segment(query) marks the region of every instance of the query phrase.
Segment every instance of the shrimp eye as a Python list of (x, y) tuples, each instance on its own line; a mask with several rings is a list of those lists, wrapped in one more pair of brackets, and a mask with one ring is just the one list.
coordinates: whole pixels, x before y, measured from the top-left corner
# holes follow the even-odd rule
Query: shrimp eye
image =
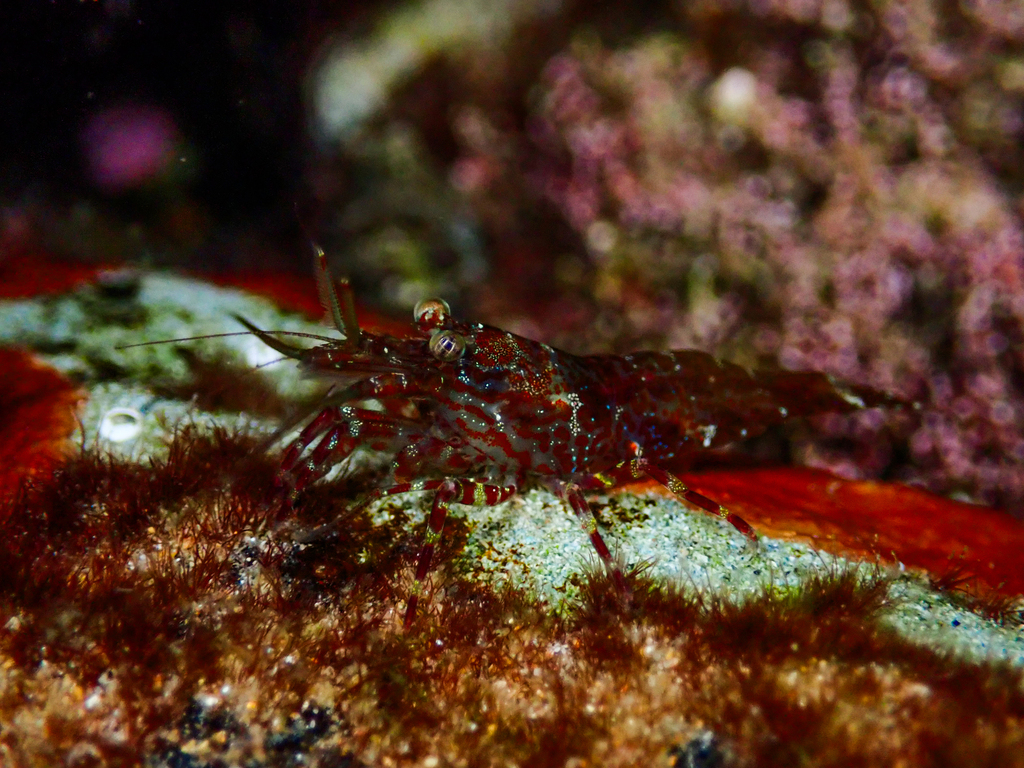
[(422, 328), (440, 328), (450, 316), (450, 306), (442, 299), (436, 298), (421, 300), (414, 309), (414, 321)]
[(430, 351), (437, 359), (450, 362), (459, 358), (464, 354), (466, 347), (466, 340), (459, 334), (449, 330), (437, 330), (431, 336), (429, 343)]

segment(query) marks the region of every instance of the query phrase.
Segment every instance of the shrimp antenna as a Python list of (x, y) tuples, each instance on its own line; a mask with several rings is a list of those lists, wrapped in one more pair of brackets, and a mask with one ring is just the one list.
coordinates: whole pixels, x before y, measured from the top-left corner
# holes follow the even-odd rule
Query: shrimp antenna
[[(221, 333), (187, 337), (167, 339), (121, 345), (117, 345), (113, 348), (117, 350), (125, 350), (139, 347), (160, 345), (172, 343), (179, 343), (206, 339), (245, 336), (253, 335), (251, 330), (240, 332)], [(331, 343), (336, 342), (333, 338), (314, 334), (289, 331), (274, 331), (270, 333), (314, 339), (318, 341)]]
[(354, 348), (359, 337), (360, 331), (356, 314), (353, 292), (348, 278), (341, 278), (337, 282), (341, 290), (340, 300), (329, 268), (324, 250), (317, 244), (303, 218), (296, 202), (295, 211), (299, 225), (309, 240), (314, 252), (314, 268), (319, 298), (322, 306), (328, 312), (334, 325), (345, 340), (344, 348)]
[(272, 335), (258, 328), (241, 316), (233, 313), (231, 316), (248, 329), (248, 331), (259, 338), (264, 344), (289, 358), (301, 360), (306, 350), (301, 348), (288, 345), (276, 338)]
[(351, 285), (348, 279), (344, 278), (337, 281), (341, 291), (340, 299), (328, 267), (325, 253), (319, 245), (312, 243), (315, 254), (315, 272), (318, 291), (321, 303), (329, 313), (336, 328), (345, 338), (348, 347), (354, 346), (360, 334)]

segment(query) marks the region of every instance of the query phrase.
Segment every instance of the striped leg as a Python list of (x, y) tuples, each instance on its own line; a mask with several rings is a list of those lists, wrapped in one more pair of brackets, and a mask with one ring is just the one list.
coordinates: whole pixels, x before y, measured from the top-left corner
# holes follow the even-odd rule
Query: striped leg
[[(410, 429), (410, 424), (380, 412), (349, 406), (327, 408), (311, 422), (302, 433), (289, 447), (282, 461), (281, 472), (292, 476), (293, 495), (323, 476), (333, 466), (344, 460), (360, 445), (375, 447), (375, 441), (385, 447)], [(299, 458), (318, 437), (320, 442), (303, 458)]]
[(647, 476), (666, 487), (674, 494), (707, 512), (722, 518), (728, 522), (748, 539), (752, 543), (756, 545), (757, 537), (755, 530), (741, 517), (731, 512), (725, 507), (717, 502), (689, 488), (676, 476), (652, 464), (644, 458), (634, 458), (629, 463), (629, 468), (633, 476), (637, 478)]
[[(390, 432), (392, 434), (409, 427), (407, 423), (383, 413), (353, 406), (327, 407), (317, 415), (288, 447), (282, 459), (281, 466), (282, 471), (288, 472), (299, 463), (300, 457), (315, 440), (322, 435), (333, 433), (336, 441), (338, 437), (376, 436)], [(321, 447), (330, 439), (324, 439), (318, 446), (317, 450), (326, 450)], [(320, 462), (327, 456), (321, 455)]]
[(620, 568), (615, 562), (604, 540), (599, 531), (596, 518), (579, 485), (572, 483), (564, 487), (562, 494), (576, 515), (584, 531), (589, 537), (594, 548), (604, 564), (609, 569), (616, 584), (623, 595), (629, 595), (631, 591)]
[[(393, 424), (396, 430), (401, 426), (415, 426), (412, 422), (397, 415), (352, 406), (347, 403), (375, 398), (391, 398), (416, 393), (415, 387), (403, 374), (384, 374), (360, 381), (342, 390), (332, 390), (316, 407), (316, 415), (301, 432), (299, 436), (288, 445), (282, 458), (282, 472), (288, 472), (299, 463), (300, 457), (315, 440), (333, 427), (347, 421), (356, 421)], [(272, 443), (304, 420), (304, 416), (285, 424), (273, 434)]]
[[(428, 520), (423, 543), (418, 556), (413, 591), (409, 599), (404, 620), (404, 628), (409, 629), (414, 621), (420, 596), (423, 589), (423, 583), (429, 573), (434, 550), (441, 537), (444, 524), (451, 504), (456, 503), (471, 505), (494, 505), (509, 499), (517, 490), (515, 486), (501, 486), (465, 480), (447, 479), (439, 482)], [(422, 489), (408, 486), (416, 484), (403, 484), (387, 490), (380, 495), (386, 495)]]

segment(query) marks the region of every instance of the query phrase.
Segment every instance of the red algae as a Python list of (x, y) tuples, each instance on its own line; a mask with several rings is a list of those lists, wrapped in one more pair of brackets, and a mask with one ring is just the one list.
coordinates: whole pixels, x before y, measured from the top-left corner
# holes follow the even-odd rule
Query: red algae
[[(829, 552), (861, 558), (895, 559), (907, 566), (939, 575), (947, 571), (953, 558), (962, 575), (981, 581), (988, 588), (1010, 596), (1024, 595), (1024, 568), (1019, 553), (1024, 550), (1024, 523), (999, 510), (949, 500), (919, 489), (888, 483), (846, 480), (821, 470), (802, 468), (768, 468), (709, 471), (684, 475), (688, 484), (742, 516), (763, 534), (779, 538), (802, 540)], [(651, 483), (629, 486), (630, 490), (662, 492), (660, 486)]]
[(0, 259), (0, 298), (5, 299), (27, 298), (64, 293), (83, 283), (91, 282), (102, 271), (102, 267), (96, 265), (61, 262), (51, 259), (46, 254), (34, 254), (28, 255), (18, 255)]
[[(579, 598), (560, 619), (522, 590), (477, 580), (475, 556), (463, 557), (469, 528), (455, 515), (438, 550), (438, 566), (422, 597), (423, 612), (410, 631), (402, 631), (400, 605), (410, 594), (419, 533), (398, 507), (375, 523), (364, 510), (345, 511), (365, 489), (354, 478), (314, 485), (298, 496), (293, 509), (281, 504), (273, 482), (276, 460), (244, 434), (177, 432), (165, 458), (141, 465), (88, 450), (67, 460), (54, 475), (37, 477), (6, 505), (0, 530), (0, 693), (0, 763), (23, 765), (84, 764), (178, 766), (248, 765), (515, 764), (536, 766), (667, 764), (672, 757), (711, 750), (729, 764), (933, 765), (973, 758), (1007, 766), (1024, 766), (1024, 697), (1020, 672), (1007, 665), (969, 663), (915, 644), (876, 623), (890, 602), (886, 577), (837, 567), (792, 590), (768, 589), (744, 601), (688, 591), (652, 578), (644, 568), (626, 571), (632, 597), (624, 601), (616, 582), (602, 572), (583, 575)], [(880, 717), (893, 725), (878, 734)]]
[(54, 370), (36, 360), (31, 354), (21, 350), (0, 348), (0, 498), (15, 491), (22, 478), (51, 470), (66, 453), (70, 436), (77, 424), (76, 410), (84, 395), (77, 387)]

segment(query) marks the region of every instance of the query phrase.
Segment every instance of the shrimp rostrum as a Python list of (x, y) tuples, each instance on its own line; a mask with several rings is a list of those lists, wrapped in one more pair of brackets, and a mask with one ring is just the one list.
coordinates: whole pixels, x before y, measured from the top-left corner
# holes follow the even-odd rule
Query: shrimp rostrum
[(509, 498), (530, 479), (544, 483), (566, 501), (622, 590), (626, 584), (602, 537), (583, 491), (610, 487), (616, 475), (653, 479), (687, 502), (724, 519), (752, 541), (757, 539), (750, 525), (718, 503), (691, 489), (663, 467), (691, 455), (755, 436), (789, 419), (830, 411), (843, 412), (897, 402), (892, 397), (869, 389), (845, 385), (817, 372), (752, 372), (699, 351), (641, 352), (620, 356), (604, 355), (576, 356), (493, 327), (454, 319), (443, 299), (424, 300), (414, 309), (414, 326), (407, 338), (362, 331), (357, 322), (351, 285), (331, 279), (322, 250), (317, 249), (317, 278), (321, 299), (342, 337), (304, 350), (290, 345), (238, 318), (264, 343), (299, 362), (310, 374), (334, 380), (334, 386), (297, 438), (285, 449), (281, 469), (297, 492), (362, 447), (393, 455), (387, 479), (364, 501), (414, 491), (434, 493), (405, 616), (406, 627), (414, 620), (419, 595), (451, 504), (494, 505)]

